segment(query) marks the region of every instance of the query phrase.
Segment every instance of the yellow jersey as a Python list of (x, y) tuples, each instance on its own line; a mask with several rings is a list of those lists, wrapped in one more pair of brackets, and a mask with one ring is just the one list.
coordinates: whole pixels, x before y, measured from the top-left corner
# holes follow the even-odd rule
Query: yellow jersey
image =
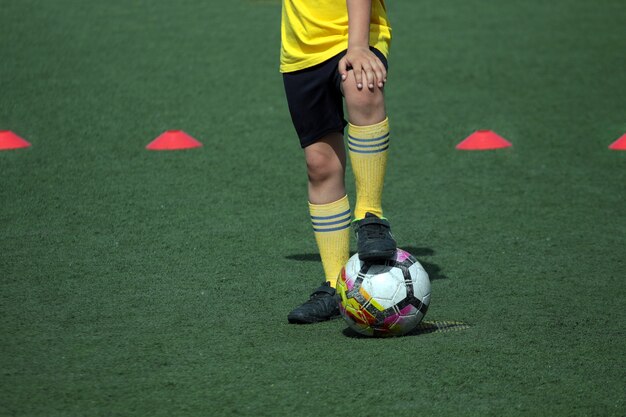
[[(346, 0), (282, 0), (280, 72), (291, 72), (310, 67), (323, 62), (346, 49), (348, 45), (348, 16)], [(384, 0), (372, 0), (370, 24), (370, 45), (381, 51), (383, 55), (388, 56), (391, 38), (391, 28), (388, 22)]]

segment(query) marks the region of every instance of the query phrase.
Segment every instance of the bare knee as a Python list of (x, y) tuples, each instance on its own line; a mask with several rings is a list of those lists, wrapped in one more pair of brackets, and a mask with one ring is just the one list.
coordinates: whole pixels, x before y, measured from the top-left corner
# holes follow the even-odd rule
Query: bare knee
[(309, 182), (313, 184), (322, 184), (331, 180), (335, 180), (340, 177), (343, 178), (344, 173), (344, 169), (338, 157), (334, 153), (323, 150), (311, 149), (306, 152), (306, 160)]

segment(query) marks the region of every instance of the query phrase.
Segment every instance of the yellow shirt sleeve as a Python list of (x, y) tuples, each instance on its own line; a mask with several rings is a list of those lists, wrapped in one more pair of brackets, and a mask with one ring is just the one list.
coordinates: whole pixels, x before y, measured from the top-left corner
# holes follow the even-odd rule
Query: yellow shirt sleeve
[[(282, 5), (280, 72), (291, 72), (310, 67), (323, 62), (346, 49), (348, 44), (348, 17), (346, 0), (283, 0)], [(370, 45), (381, 51), (384, 55), (388, 56), (391, 38), (391, 28), (388, 22), (384, 0), (372, 0), (372, 8), (370, 24)]]

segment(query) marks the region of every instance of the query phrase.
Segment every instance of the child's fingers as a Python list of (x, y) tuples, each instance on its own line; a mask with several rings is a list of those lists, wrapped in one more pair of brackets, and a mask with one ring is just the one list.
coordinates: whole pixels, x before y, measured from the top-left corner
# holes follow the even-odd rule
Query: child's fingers
[(387, 74), (386, 73), (386, 69), (380, 60), (377, 60), (376, 71), (376, 78), (378, 82), (378, 85), (381, 89), (386, 81)]
[(365, 74), (367, 82), (368, 87), (369, 89), (373, 89), (375, 84), (374, 84), (376, 80), (376, 74), (373, 68), (374, 67), (368, 66), (365, 70)]
[(365, 72), (367, 78), (368, 88), (373, 89), (377, 84), (380, 88), (384, 85), (384, 81), (386, 77), (386, 73), (383, 64), (377, 59), (368, 61), (366, 66), (364, 66)]
[(344, 57), (339, 61), (338, 66), (338, 71), (341, 75), (342, 80), (345, 80), (347, 77), (347, 73), (349, 64), (346, 58)]
[(357, 68), (353, 68), (353, 72), (355, 77), (355, 81), (358, 89), (362, 89), (363, 87), (363, 75), (364, 71), (362, 67), (358, 66)]
[(372, 89), (374, 88), (374, 84), (375, 82), (378, 87), (383, 87), (383, 74), (380, 68), (377, 64), (376, 62), (373, 62), (372, 68), (373, 78), (372, 82), (369, 84), (369, 88)]

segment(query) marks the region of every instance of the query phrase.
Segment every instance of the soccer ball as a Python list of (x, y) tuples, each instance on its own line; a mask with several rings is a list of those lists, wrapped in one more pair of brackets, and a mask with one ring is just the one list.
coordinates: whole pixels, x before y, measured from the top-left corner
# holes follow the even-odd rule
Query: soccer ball
[(408, 252), (398, 249), (394, 259), (377, 262), (365, 262), (360, 260), (357, 254), (353, 255), (341, 271), (337, 285), (337, 292), (341, 297), (339, 307), (341, 314), (351, 328), (364, 335), (381, 337), (402, 335), (411, 331), (419, 324), (426, 313), (430, 302), (431, 285), (428, 275), (420, 263)]

